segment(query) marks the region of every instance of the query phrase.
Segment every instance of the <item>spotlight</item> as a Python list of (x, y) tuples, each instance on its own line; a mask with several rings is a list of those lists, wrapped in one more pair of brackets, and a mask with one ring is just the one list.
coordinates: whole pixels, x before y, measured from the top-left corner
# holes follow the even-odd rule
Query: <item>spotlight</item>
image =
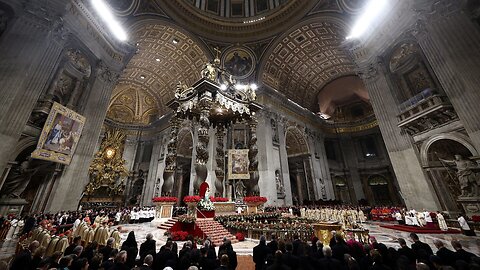
[(378, 16), (386, 6), (388, 0), (370, 0), (366, 5), (362, 14), (357, 20), (354, 25), (350, 33), (346, 38), (347, 39), (357, 38), (364, 34), (366, 30), (372, 26), (372, 23)]
[(258, 87), (255, 83), (251, 83), (253, 84), (250, 84), (250, 88), (255, 91), (256, 89), (257, 91)]
[(221, 90), (225, 91), (227, 88), (227, 86), (225, 84), (221, 84), (220, 87)]
[(113, 34), (118, 40), (122, 41), (126, 41), (127, 39), (127, 35), (126, 33), (120, 24), (113, 15), (109, 7), (105, 4), (103, 0), (91, 0), (92, 5), (103, 20), (108, 26)]

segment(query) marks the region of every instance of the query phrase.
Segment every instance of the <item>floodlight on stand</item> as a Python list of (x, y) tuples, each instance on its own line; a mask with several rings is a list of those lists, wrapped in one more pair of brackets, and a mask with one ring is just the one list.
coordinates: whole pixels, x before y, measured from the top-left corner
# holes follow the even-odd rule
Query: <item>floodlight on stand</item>
[(126, 33), (120, 24), (116, 19), (110, 9), (107, 5), (103, 0), (91, 0), (91, 2), (93, 6), (102, 19), (108, 26), (113, 34), (118, 40), (122, 41), (126, 41), (127, 39), (127, 35)]
[(351, 39), (358, 38), (364, 34), (367, 29), (371, 28), (373, 21), (379, 16), (386, 6), (388, 0), (369, 0), (364, 9), (361, 16), (357, 19), (350, 33), (345, 39)]

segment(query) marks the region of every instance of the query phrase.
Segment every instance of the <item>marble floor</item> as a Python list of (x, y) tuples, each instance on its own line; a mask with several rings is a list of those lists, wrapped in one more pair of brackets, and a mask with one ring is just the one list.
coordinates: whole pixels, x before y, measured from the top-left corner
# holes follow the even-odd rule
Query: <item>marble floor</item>
[[(430, 244), (435, 253), (436, 249), (433, 244), (433, 242), (436, 238), (442, 240), (448, 248), (452, 249), (450, 242), (452, 239), (456, 239), (460, 241), (466, 250), (480, 256), (480, 236), (469, 237), (459, 234), (419, 234), (420, 240), (429, 244)], [(129, 224), (121, 225), (126, 232), (121, 234), (122, 242), (126, 239), (128, 232), (133, 230), (135, 233), (136, 239), (139, 244), (143, 242), (148, 232), (152, 233), (157, 245), (157, 250), (166, 243), (167, 238), (164, 234), (166, 230), (157, 229), (153, 223), (143, 223), (141, 224)], [(409, 246), (412, 243), (409, 238), (409, 233), (407, 232), (397, 231), (380, 227), (378, 222), (374, 222), (372, 223), (367, 223), (366, 226), (370, 231), (370, 235), (375, 236), (379, 242), (381, 242), (390, 247), (398, 248), (399, 246), (395, 240), (399, 238), (404, 238)], [(248, 239), (245, 241), (233, 244), (233, 248), (237, 253), (237, 255), (252, 255), (253, 247), (258, 244), (258, 241)], [(12, 240), (8, 241), (0, 242), (0, 260), (5, 260), (9, 258), (14, 254), (16, 245), (16, 240)], [(181, 248), (184, 242), (178, 242), (179, 249)], [(476, 235), (480, 234), (478, 231)]]

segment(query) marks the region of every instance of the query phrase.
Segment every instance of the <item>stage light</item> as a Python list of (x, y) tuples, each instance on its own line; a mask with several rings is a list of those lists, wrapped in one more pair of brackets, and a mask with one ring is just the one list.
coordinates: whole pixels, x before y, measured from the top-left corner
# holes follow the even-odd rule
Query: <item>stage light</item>
[(385, 8), (388, 0), (369, 0), (364, 9), (362, 15), (358, 18), (353, 27), (350, 33), (345, 39), (349, 39), (358, 38), (364, 34), (366, 30), (372, 26), (372, 24), (378, 16)]
[(108, 26), (113, 34), (118, 40), (122, 41), (126, 41), (127, 39), (127, 35), (126, 33), (120, 24), (116, 19), (108, 6), (104, 2), (103, 0), (91, 0), (92, 5), (103, 20)]

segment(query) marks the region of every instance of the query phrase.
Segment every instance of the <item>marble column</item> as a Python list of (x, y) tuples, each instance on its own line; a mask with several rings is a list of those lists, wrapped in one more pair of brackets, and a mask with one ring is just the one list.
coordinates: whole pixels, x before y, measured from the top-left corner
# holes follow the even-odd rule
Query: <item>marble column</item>
[(431, 183), (424, 174), (412, 142), (411, 138), (397, 126), (399, 110), (393, 95), (394, 89), (390, 88), (383, 63), (378, 63), (365, 67), (360, 75), (364, 81), (366, 87), (369, 93), (371, 103), (375, 114), (394, 170), (399, 184), (401, 194), (408, 208), (436, 210), (440, 210), (440, 206)]
[(118, 78), (119, 73), (113, 71), (101, 61), (96, 68), (96, 77), (91, 89), (83, 111), (79, 112), (86, 117), (85, 125), (74, 156), (70, 165), (66, 167), (61, 177), (54, 188), (46, 208), (48, 211), (55, 212), (61, 210), (72, 210), (76, 209), (81, 198), (85, 186), (89, 180), (88, 171), (91, 161), (96, 150), (96, 144), (102, 130), (102, 126), (105, 118), (113, 88)]
[(480, 103), (480, 93), (478, 89), (480, 82), (480, 29), (464, 12), (461, 8), (461, 1), (451, 0), (442, 0), (435, 3), (432, 10), (425, 14), (419, 14), (425, 18), (417, 23), (414, 34), (428, 61), (464, 126), (476, 149), (480, 151), (480, 111), (477, 107)]
[(0, 116), (0, 149), (0, 171), (4, 171), (8, 161), (15, 158), (11, 156), (22, 131), (33, 109), (57, 67), (65, 41), (65, 31), (58, 20), (42, 17), (39, 10), (34, 11), (26, 11), (17, 18), (11, 28), (3, 34), (0, 46)]

